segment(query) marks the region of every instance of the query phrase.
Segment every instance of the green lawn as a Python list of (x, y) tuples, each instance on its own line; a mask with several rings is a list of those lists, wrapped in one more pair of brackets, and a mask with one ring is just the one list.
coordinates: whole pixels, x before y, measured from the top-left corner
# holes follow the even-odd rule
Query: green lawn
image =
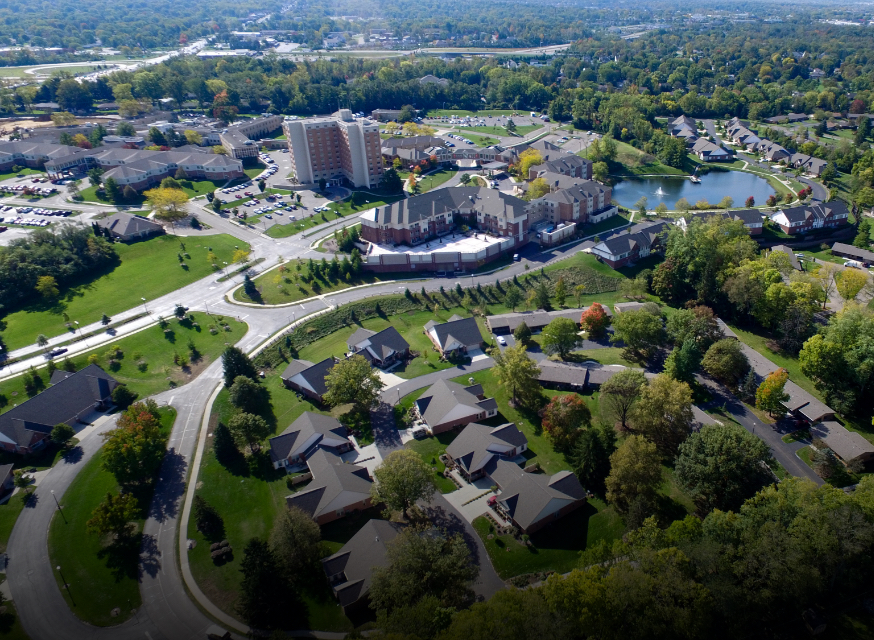
[[(30, 499), (31, 493), (26, 494), (20, 491), (16, 495), (12, 496), (0, 506), (0, 552), (5, 552), (13, 528), (21, 511), (25, 508), (26, 499)], [(35, 489), (35, 485), (31, 485), (31, 492)], [(0, 633), (0, 638), (3, 638), (2, 633)]]
[(503, 580), (523, 574), (551, 571), (565, 573), (579, 567), (579, 553), (594, 543), (602, 541), (609, 543), (619, 538), (624, 530), (624, 524), (618, 514), (599, 499), (591, 498), (584, 506), (532, 535), (530, 539), (532, 546), (526, 546), (511, 535), (497, 536), (490, 520), (482, 516), (473, 521), (473, 525), (485, 545), (493, 566)]
[[(104, 313), (110, 316), (143, 304), (141, 297), (152, 300), (214, 273), (211, 263), (207, 259), (208, 250), (212, 250), (220, 264), (224, 261), (231, 262), (235, 247), (248, 248), (246, 243), (229, 235), (221, 235), (181, 238), (171, 235), (159, 236), (143, 242), (128, 244), (114, 244), (120, 259), (118, 266), (96, 273), (62, 288), (60, 297), (53, 303), (35, 299), (28, 305), (5, 316), (7, 328), (2, 334), (8, 349), (12, 350), (34, 343), (39, 333), (50, 337), (73, 332), (65, 326), (64, 313), (68, 315), (70, 322), (78, 321), (83, 325), (98, 321)], [(187, 268), (180, 268), (178, 254), (182, 254)]]
[(430, 173), (420, 178), (419, 186), (422, 193), (426, 192), (439, 187), (454, 177), (457, 172), (453, 170), (445, 169), (441, 169), (435, 172)]
[(24, 167), (20, 171), (16, 172), (12, 172), (0, 173), (0, 181), (6, 180), (20, 176), (42, 175), (46, 172), (35, 169)]
[[(641, 175), (645, 174), (666, 175), (686, 175), (690, 172), (680, 169), (671, 167), (662, 163), (653, 156), (648, 156), (642, 151), (626, 143), (616, 140), (617, 152), (615, 161), (611, 165), (610, 170), (611, 174), (624, 175)], [(586, 157), (587, 149), (577, 154)]]
[[(499, 144), (500, 140), (496, 138), (487, 137), (471, 133), (467, 133), (467, 131), (462, 130), (460, 133), (467, 139), (468, 139), (472, 142), (474, 146), (482, 148)], [(467, 146), (462, 143), (457, 146)], [(506, 132), (502, 135), (507, 135)]]
[[(199, 586), (211, 601), (230, 615), (237, 615), (234, 609), (241, 580), (240, 562), (244, 545), (252, 537), (268, 538), (276, 517), (285, 507), (285, 497), (294, 492), (286, 484), (286, 473), (265, 469), (251, 470), (242, 458), (228, 462), (226, 467), (215, 458), (210, 437), (201, 465), (198, 478), (198, 494), (217, 509), (224, 521), (225, 537), (236, 551), (230, 561), (216, 565), (210, 557), (209, 542), (195, 527), (193, 518), (189, 523), (188, 537), (196, 541), (197, 545), (189, 554), (192, 572)], [(352, 623), (346, 618), (323, 580), (315, 580), (312, 587), (304, 596), (309, 616), (308, 621), (295, 620), (290, 626), (342, 632), (352, 631)], [(306, 410), (324, 413), (308, 401), (297, 400), (295, 394), (284, 388), (278, 374), (269, 377), (265, 382), (271, 393), (270, 421), (275, 424), (275, 433), (279, 433)], [(322, 534), (325, 545), (324, 556), (332, 554), (354, 534), (366, 518), (373, 517), (376, 513), (367, 513), (322, 527)], [(233, 412), (226, 390), (221, 392), (214, 406), (210, 427), (211, 431), (219, 419), (226, 420)]]
[(586, 236), (603, 233), (628, 224), (629, 222), (629, 214), (624, 215), (618, 214), (602, 221), (585, 227), (584, 232)]
[[(220, 356), (227, 344), (235, 344), (246, 332), (248, 326), (233, 319), (220, 316), (209, 316), (204, 313), (195, 313), (194, 317), (199, 326), (195, 327), (187, 320), (183, 323), (174, 318), (169, 321), (167, 333), (158, 324), (120, 339), (114, 344), (107, 344), (71, 358), (78, 370), (87, 365), (89, 357), (93, 354), (98, 356), (97, 363), (116, 379), (144, 397), (189, 382)], [(0, 414), (28, 398), (20, 375), (0, 384)], [(193, 343), (201, 355), (199, 359), (183, 368), (174, 363), (176, 353), (190, 360), (189, 343)], [(116, 344), (121, 348), (121, 358), (115, 357), (116, 365), (109, 364), (111, 348)], [(44, 386), (48, 383), (49, 376), (44, 366), (37, 370)], [(212, 334), (211, 327), (217, 332)]]
[(244, 168), (244, 172), (248, 179), (253, 179), (257, 177), (266, 169), (266, 165), (259, 161), (256, 166)]
[[(439, 457), (445, 452), (446, 448), (457, 436), (457, 432), (453, 431), (420, 440), (413, 440), (407, 443), (406, 447), (418, 453), (435, 471), (434, 481), (440, 493), (449, 493), (455, 491), (457, 487), (454, 482), (444, 476), (445, 466)], [(410, 404), (425, 390), (421, 390), (404, 398), (405, 401), (415, 395)]]
[[(284, 276), (276, 269), (271, 270), (257, 277), (254, 281), (260, 292), (260, 300), (254, 300), (245, 294), (242, 288), (234, 292), (234, 299), (239, 301), (273, 305), (286, 303), (304, 299), (312, 296), (325, 294), (365, 284), (395, 280), (402, 281), (408, 274), (377, 274), (366, 272), (347, 281), (343, 279), (333, 281), (326, 279), (318, 280), (314, 283), (304, 283), (300, 280), (296, 285), (292, 279), (298, 273), (295, 269), (294, 263), (289, 263), (289, 270)], [(277, 278), (281, 278), (279, 282), (275, 282)]]
[[(116, 204), (106, 198), (99, 196), (97, 193), (98, 186), (87, 186), (89, 187), (79, 189), (79, 195), (83, 201), (111, 205)], [(145, 197), (141, 194), (137, 194), (135, 198), (125, 201), (124, 204), (130, 206), (135, 206), (139, 207), (143, 206), (146, 201)], [(86, 184), (84, 180), (82, 184)]]
[[(59, 499), (63, 514), (56, 512), (50, 525), (48, 539), (49, 555), (52, 566), (61, 566), (63, 579), (54, 571), (58, 586), (71, 610), (83, 621), (98, 626), (110, 626), (120, 624), (133, 615), (132, 608), (139, 608), (141, 602), (138, 579), (140, 543), (139, 536), (134, 536), (130, 544), (120, 545), (108, 545), (106, 540), (86, 532), (85, 526), (95, 508), (104, 500), (107, 493), (115, 493), (118, 489), (114, 476), (102, 468), (102, 449), (86, 463), (68, 489)], [(162, 407), (162, 430), (169, 434), (176, 416), (175, 409)], [(140, 502), (141, 514), (137, 523), (140, 534), (148, 507), (148, 492)], [(112, 617), (111, 612), (115, 607), (121, 610), (120, 616)], [(63, 587), (64, 580), (69, 586), (69, 591)]]
[[(471, 127), (460, 127), (456, 130), (466, 138), (465, 132), (469, 131), (481, 133), (489, 135), (505, 137), (512, 135), (504, 126), (473, 126)], [(539, 125), (517, 125), (515, 132), (519, 136), (523, 137), (532, 132), (543, 128), (545, 124)]]
[(365, 211), (378, 206), (382, 206), (401, 199), (403, 195), (391, 196), (379, 196), (360, 191), (340, 202), (326, 203), (330, 210), (316, 214), (309, 210), (300, 209), (295, 212), (284, 212), (286, 220), (290, 214), (296, 216), (298, 220), (275, 225), (269, 228), (266, 233), (273, 238), (282, 238), (287, 237), (336, 219)]
[[(393, 325), (410, 345), (411, 350), (419, 352), (420, 356), (393, 369), (392, 373), (406, 379), (411, 379), (431, 372), (450, 368), (455, 365), (438, 359), (438, 355), (433, 349), (433, 345), (423, 332), (423, 326), (430, 320), (447, 321), (453, 314), (470, 315), (462, 308), (458, 307), (439, 311), (436, 315), (431, 311), (420, 311), (410, 312), (385, 318), (373, 318), (363, 321), (360, 326), (375, 331), (379, 331)], [(309, 345), (300, 351), (299, 358), (314, 362), (319, 362), (331, 356), (341, 356), (346, 350), (346, 339), (350, 337), (358, 327), (350, 326), (335, 332)], [(477, 319), (485, 341), (488, 336), (482, 319)]]

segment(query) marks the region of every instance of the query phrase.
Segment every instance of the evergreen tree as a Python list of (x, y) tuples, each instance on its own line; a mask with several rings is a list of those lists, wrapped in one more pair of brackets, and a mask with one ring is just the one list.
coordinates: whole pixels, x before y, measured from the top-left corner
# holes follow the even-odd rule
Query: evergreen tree
[(257, 371), (251, 359), (241, 350), (234, 346), (227, 346), (222, 355), (223, 370), (225, 386), (230, 388), (233, 384), (236, 376), (244, 376), (253, 380), (257, 380)]

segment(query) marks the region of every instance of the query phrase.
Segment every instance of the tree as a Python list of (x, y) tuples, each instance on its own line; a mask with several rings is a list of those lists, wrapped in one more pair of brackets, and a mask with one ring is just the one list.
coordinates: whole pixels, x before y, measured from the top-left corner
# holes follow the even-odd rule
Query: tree
[(806, 342), (799, 355), (802, 373), (810, 378), (816, 387), (824, 396), (827, 403), (842, 413), (861, 416), (870, 416), (874, 400), (871, 390), (874, 379), (874, 354), (868, 345), (874, 343), (874, 314), (858, 305), (847, 305), (844, 310), (831, 318), (828, 324)]
[(640, 397), (643, 388), (646, 384), (646, 378), (641, 371), (627, 369), (618, 372), (602, 384), (600, 392), (600, 402), (605, 419), (619, 422), (623, 429), (627, 428), (632, 409)]
[(648, 198), (645, 196), (641, 196), (635, 204), (634, 206), (637, 210), (638, 214), (642, 217), (647, 216), (647, 206)]
[(565, 453), (570, 452), (581, 432), (581, 429), (588, 428), (591, 422), (591, 412), (583, 399), (576, 395), (569, 394), (553, 397), (544, 409), (542, 421), (543, 428), (556, 450)]
[(734, 205), (734, 200), (730, 196), (726, 196), (718, 203), (717, 207), (721, 209), (729, 209)]
[(543, 158), (538, 150), (530, 148), (522, 152), (519, 156), (518, 168), (520, 176), (525, 180), (529, 179), (529, 173), (531, 167), (539, 165), (543, 163)]
[(195, 145), (199, 146), (203, 144), (203, 139), (201, 135), (195, 131), (190, 129), (186, 129), (183, 133), (187, 143), (191, 145)]
[(257, 371), (252, 361), (243, 351), (236, 347), (232, 346), (227, 346), (222, 355), (223, 372), (225, 387), (231, 387), (238, 376), (244, 376), (254, 380), (257, 378)]
[(755, 206), (755, 199), (753, 196), (749, 196), (745, 201), (745, 207), (747, 208), (751, 208)]
[(547, 182), (542, 178), (537, 178), (529, 183), (529, 186), (526, 199), (530, 201), (535, 200), (549, 193), (550, 188)]
[(403, 182), (397, 172), (393, 167), (387, 167), (380, 181), (380, 188), (384, 193), (391, 194), (395, 194), (401, 192), (403, 188)]
[(609, 178), (609, 167), (605, 162), (601, 161), (602, 162), (595, 162), (592, 167), (592, 172), (594, 180), (602, 183), (606, 183)]
[(344, 404), (353, 403), (358, 411), (367, 411), (378, 401), (385, 384), (377, 373), (363, 356), (357, 354), (349, 358), (341, 361), (333, 366), (325, 378), (327, 390), (323, 397), (328, 404), (335, 407)]
[(689, 340), (695, 343), (702, 352), (706, 351), (711, 345), (722, 337), (722, 332), (716, 320), (716, 316), (710, 308), (705, 306), (697, 306), (692, 309), (679, 309), (668, 318), (666, 325), (667, 335), (673, 343), (678, 346)]
[(514, 330), (513, 334), (514, 338), (517, 343), (527, 345), (530, 341), (532, 337), (532, 333), (530, 329), (524, 321)]
[(507, 307), (511, 308), (511, 311), (515, 312), (515, 308), (522, 302), (522, 294), (519, 288), (515, 286), (509, 286), (505, 295), (504, 302)]
[(872, 226), (870, 221), (866, 218), (859, 223), (857, 230), (857, 234), (854, 239), (853, 245), (861, 249), (866, 249), (870, 246), (871, 230)]
[(603, 496), (605, 489), (605, 480), (610, 471), (610, 456), (615, 450), (616, 433), (611, 427), (590, 427), (580, 432), (570, 457), (574, 472), (583, 486), (589, 490)]
[(25, 474), (25, 469), (17, 469), (13, 471), (13, 480), (14, 486), (27, 493), (29, 492), (30, 486), (33, 479), (31, 476)]
[(527, 640), (531, 638), (545, 637), (551, 640), (570, 640), (573, 636), (570, 624), (558, 613), (551, 610), (538, 589), (504, 589), (499, 591), (487, 601), (475, 603), (468, 609), (457, 612), (451, 617), (451, 624), (445, 632), (439, 636), (441, 640)]
[(646, 294), (647, 284), (645, 280), (641, 278), (627, 279), (623, 279), (620, 283), (620, 291), (624, 298), (639, 300), (645, 298)]
[(758, 383), (756, 375), (753, 369), (751, 367), (745, 377), (740, 389), (742, 398), (748, 402), (753, 402), (755, 399)]
[(731, 424), (724, 426), (708, 425), (703, 427), (700, 432), (694, 433), (680, 446), (675, 470), (680, 484), (688, 492), (703, 513), (708, 513), (714, 509), (737, 512), (742, 504), (765, 486), (774, 482), (765, 465), (772, 459), (767, 443), (740, 426)]
[(75, 125), (77, 121), (74, 115), (66, 111), (53, 112), (50, 117), (54, 125), (58, 127), (62, 127)]
[(619, 447), (610, 457), (610, 472), (605, 481), (607, 500), (623, 513), (627, 511), (633, 501), (639, 498), (652, 499), (662, 479), (661, 457), (655, 445), (641, 436), (633, 435), (625, 439)]
[(577, 299), (578, 307), (582, 307), (582, 297), (586, 289), (585, 285), (579, 284), (574, 287), (574, 294)]
[(705, 354), (701, 363), (705, 371), (712, 377), (729, 386), (735, 386), (750, 368), (749, 362), (742, 349), (741, 344), (738, 340), (728, 339), (723, 339), (711, 345)]
[(669, 355), (665, 363), (664, 372), (668, 375), (676, 380), (691, 383), (694, 379), (694, 375), (700, 367), (702, 358), (701, 353), (696, 343), (692, 339), (688, 339), (679, 347), (675, 347)]
[(170, 189), (182, 190), (182, 185), (178, 181), (178, 180), (172, 177), (166, 177), (161, 180), (160, 186), (161, 188)]
[(847, 302), (854, 299), (868, 283), (868, 278), (866, 274), (860, 270), (852, 268), (846, 268), (836, 274), (835, 273), (836, 289), (839, 295)]
[(113, 403), (122, 410), (124, 410), (131, 406), (139, 395), (124, 384), (119, 384), (113, 391), (111, 395)]
[(839, 276), (840, 268), (835, 264), (827, 262), (819, 265), (817, 269), (813, 272), (813, 278), (820, 286), (823, 292), (822, 309), (825, 309), (832, 292), (836, 291), (836, 287)]
[(166, 437), (162, 434), (157, 406), (152, 400), (133, 404), (119, 416), (116, 427), (102, 435), (105, 441), (102, 452), (103, 468), (113, 474), (120, 485), (128, 485), (150, 482), (159, 468), (163, 459), (166, 447)]
[(371, 490), (374, 503), (384, 502), (389, 509), (402, 511), (406, 518), (409, 510), (419, 499), (429, 503), (436, 489), (433, 479), (433, 471), (417, 452), (406, 449), (400, 449), (390, 453), (374, 471), (375, 482)]
[(214, 541), (220, 540), (224, 535), (224, 525), (223, 520), (217, 510), (200, 495), (195, 494), (192, 504), (192, 512), (197, 530), (203, 534), (207, 540)]
[(104, 187), (107, 199), (114, 203), (119, 203), (122, 199), (122, 192), (117, 182), (114, 178), (110, 177), (104, 181)]
[(260, 450), (260, 442), (270, 434), (270, 429), (268, 423), (260, 416), (249, 413), (239, 413), (228, 420), (228, 428), (239, 450), (242, 450), (247, 447), (254, 453)]
[(559, 307), (564, 307), (567, 295), (567, 287), (563, 277), (560, 277), (556, 284), (554, 294), (555, 294), (556, 302)]
[(540, 370), (536, 362), (527, 355), (525, 344), (519, 344), (502, 350), (494, 349), (489, 353), (495, 361), (493, 369), (495, 378), (501, 386), (509, 390), (511, 399), (514, 405), (521, 405), (531, 408), (536, 406), (542, 398), (541, 389), (538, 380)]
[(75, 433), (74, 429), (65, 423), (59, 423), (52, 428), (51, 437), (52, 442), (59, 446), (64, 446), (74, 437)]
[(229, 390), (229, 398), (232, 404), (243, 412), (252, 413), (258, 413), (265, 409), (269, 402), (269, 393), (266, 388), (262, 386), (251, 378), (244, 375), (240, 375), (234, 378), (234, 381)]
[(269, 539), (270, 547), (275, 558), (286, 579), (291, 583), (305, 582), (319, 563), (321, 555), (321, 534), (319, 526), (310, 516), (295, 506), (280, 511), (275, 520)]
[(37, 345), (43, 349), (45, 350), (48, 345), (49, 345), (49, 341), (47, 337), (43, 334), (39, 334), (37, 338)]
[(95, 167), (87, 171), (88, 180), (91, 186), (99, 186), (101, 182), (101, 177), (105, 171), (99, 167)]
[(756, 407), (761, 410), (766, 411), (771, 415), (775, 412), (783, 412), (783, 407), (782, 402), (788, 400), (789, 396), (784, 390), (785, 385), (789, 377), (785, 369), (780, 368), (769, 374), (759, 386), (756, 392)]
[(326, 180), (323, 178), (321, 178), (318, 183), (319, 189), (320, 192), (324, 192), (326, 188), (327, 184)]
[(139, 505), (137, 499), (130, 493), (115, 495), (107, 493), (105, 499), (93, 510), (91, 519), (86, 522), (86, 529), (89, 534), (95, 534), (101, 536), (112, 534), (117, 537), (123, 537), (130, 533), (133, 523), (139, 516)]
[(596, 339), (603, 336), (610, 321), (605, 309), (601, 304), (594, 302), (589, 308), (582, 312), (581, 317), (580, 324), (583, 330), (587, 332), (589, 337)]
[(162, 131), (156, 127), (150, 127), (148, 131), (148, 139), (156, 145), (161, 146), (167, 146), (167, 141), (166, 137)]
[(461, 184), (465, 186), (466, 186), (470, 183), (471, 179), (470, 175), (467, 173), (463, 173), (459, 179)]
[(178, 189), (159, 187), (144, 192), (147, 201), (155, 213), (154, 217), (160, 221), (174, 224), (188, 216), (185, 206), (188, 201), (188, 197), (184, 191)]
[[(267, 184), (266, 180), (262, 178), (262, 179), (258, 180), (257, 185), (259, 189), (259, 192), (263, 193), (266, 189), (267, 188)], [(320, 190), (324, 191), (324, 187)]]
[(656, 445), (661, 453), (667, 458), (672, 458), (676, 453), (679, 444), (683, 442), (691, 431), (693, 419), (691, 390), (688, 384), (676, 380), (665, 374), (659, 374), (649, 380), (647, 385), (642, 388), (641, 395), (631, 412), (630, 421), (632, 431), (645, 437)]
[(111, 323), (111, 319), (108, 315), (104, 313), (102, 316), (100, 321), (103, 326), (107, 326)]
[(443, 606), (460, 606), (472, 600), (470, 586), (478, 574), (478, 569), (471, 556), (469, 548), (460, 534), (451, 535), (436, 529), (423, 529), (408, 527), (386, 546), (386, 565), (374, 569), (370, 590), (370, 601), (373, 609), (388, 612), (411, 605), (428, 596), (437, 598)]
[(563, 359), (575, 348), (581, 344), (581, 339), (578, 333), (576, 324), (572, 319), (558, 317), (554, 319), (543, 329), (541, 342), (544, 352), (551, 354), (557, 353)]
[(688, 212), (691, 208), (691, 204), (689, 202), (686, 198), (682, 198), (675, 203), (675, 209), (680, 212), (684, 214)]
[(625, 312), (616, 315), (613, 320), (613, 334), (610, 338), (611, 342), (624, 342), (626, 358), (634, 359), (649, 359), (664, 341), (664, 332), (661, 319), (644, 310)]
[(544, 282), (542, 280), (532, 292), (538, 309), (542, 309), (547, 311), (551, 310), (551, 306), (549, 292)]
[(249, 625), (259, 628), (266, 628), (287, 624), (289, 612), (289, 588), (278, 562), (267, 542), (255, 537), (248, 541), (244, 549), (240, 569), (243, 575), (236, 607), (237, 612)]
[(39, 277), (35, 288), (37, 292), (47, 299), (56, 298), (59, 294), (58, 286), (55, 278), (50, 275), (44, 275)]

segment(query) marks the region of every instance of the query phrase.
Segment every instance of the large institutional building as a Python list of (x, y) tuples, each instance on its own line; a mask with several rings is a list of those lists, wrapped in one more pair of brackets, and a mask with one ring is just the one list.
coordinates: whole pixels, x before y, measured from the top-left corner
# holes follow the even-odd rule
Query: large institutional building
[(383, 173), (383, 167), (378, 124), (366, 118), (354, 119), (350, 110), (342, 109), (329, 117), (316, 117), (285, 121), (283, 125), (295, 175), (300, 184), (314, 184), (323, 179), (330, 184), (339, 184), (347, 181), (356, 187), (376, 188), (379, 184)]

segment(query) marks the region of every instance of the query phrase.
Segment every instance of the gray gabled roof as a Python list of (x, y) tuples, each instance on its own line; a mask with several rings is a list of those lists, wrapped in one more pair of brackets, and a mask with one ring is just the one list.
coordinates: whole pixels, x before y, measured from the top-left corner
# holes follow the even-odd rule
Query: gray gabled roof
[(788, 256), (790, 264), (795, 270), (801, 270), (801, 266), (791, 247), (783, 245), (775, 245), (771, 250), (785, 253)]
[(491, 427), (477, 423), (472, 423), (467, 425), (446, 449), (447, 454), (470, 474), (492, 466), (495, 459), (502, 457), (504, 452), (510, 449), (515, 449), (528, 442), (526, 436), (518, 429), (514, 423), (509, 423), (496, 427)]
[(553, 499), (572, 501), (580, 500), (586, 498), (586, 492), (574, 474), (569, 471), (562, 471), (552, 476), (541, 474), (525, 473), (518, 465), (499, 459), (491, 476), (501, 489), (498, 499), (517, 524), (525, 529), (548, 515), (543, 512)]
[(337, 553), (322, 560), (323, 569), (329, 580), (336, 577), (332, 585), (340, 605), (346, 607), (358, 601), (368, 593), (374, 569), (387, 566), (387, 547), (406, 526), (402, 524), (373, 519), (365, 523), (361, 528)]
[(293, 453), (307, 453), (299, 450), (312, 439), (309, 449), (313, 452), (326, 438), (332, 440), (347, 440), (347, 428), (333, 417), (306, 411), (279, 435), (269, 439), (271, 461), (286, 460)]
[(439, 380), (420, 396), (416, 403), (419, 413), (428, 425), (432, 427), (464, 417), (469, 417), (498, 407), (493, 399), (480, 400), (477, 395), (482, 395), (483, 391), (481, 385), (474, 385), (466, 387), (454, 382), (445, 380)]
[[(436, 333), (437, 339), (442, 350), (446, 348), (453, 342), (457, 342), (464, 347), (475, 345), (480, 345), (483, 341), (480, 330), (475, 318), (471, 317), (447, 322), (442, 324), (425, 325), (427, 330), (432, 330)], [(430, 320), (428, 324), (432, 324)]]
[[(565, 309), (548, 312), (542, 310), (510, 313), (487, 316), (487, 323), (491, 331), (507, 328), (511, 333), (524, 322), (531, 330), (536, 330), (547, 325), (553, 320), (560, 317), (573, 320), (579, 324), (582, 313), (586, 311), (588, 307), (583, 308), (577, 308)], [(611, 310), (602, 304), (607, 315), (612, 316)]]
[(772, 215), (772, 219), (782, 214), (790, 222), (803, 222), (809, 219), (816, 219), (827, 220), (832, 216), (844, 214), (845, 215), (849, 213), (847, 206), (844, 202), (837, 200), (826, 203), (815, 203), (781, 209), (776, 214)]
[(318, 363), (312, 364), (306, 361), (292, 361), (280, 377), (285, 381), (289, 380), (299, 374), (320, 397), (328, 392), (325, 381), (327, 375), (336, 363), (333, 358), (328, 358)]
[(97, 221), (97, 223), (100, 227), (108, 229), (120, 236), (124, 237), (145, 232), (149, 233), (164, 230), (161, 225), (142, 217), (133, 215), (123, 212), (119, 212)]
[(822, 439), (829, 448), (843, 460), (847, 462), (861, 455), (869, 456), (874, 453), (874, 445), (858, 433), (849, 431), (842, 425), (835, 421), (824, 421), (811, 427), (810, 432), (812, 437)]
[(92, 364), (75, 373), (58, 370), (51, 377), (50, 386), (41, 393), (0, 415), (0, 432), (21, 446), (29, 446), (34, 433), (48, 434), (56, 424), (65, 423), (74, 426), (76, 418), (86, 414), (92, 410), (95, 404), (109, 398), (119, 383), (98, 366)]
[(843, 243), (836, 242), (832, 247), (832, 252), (836, 254), (841, 254), (853, 258), (867, 262), (874, 262), (874, 252)]
[(373, 209), (372, 219), (380, 225), (397, 225), (404, 226), (435, 215), (458, 212), (480, 211), (486, 214), (501, 217), (518, 218), (525, 214), (526, 203), (519, 198), (499, 191), (482, 187), (456, 187), (449, 189), (437, 189), (421, 195), (403, 199), (391, 204)]
[[(358, 465), (345, 463), (339, 456), (320, 449), (310, 456), (307, 463), (313, 478), (307, 489), (286, 497), (287, 506), (300, 508), (314, 519), (324, 515), (363, 501), (370, 497), (370, 491), (373, 482), (366, 468)], [(344, 498), (338, 501), (344, 493)]]
[(400, 334), (395, 327), (390, 326), (379, 332), (375, 332), (359, 327), (346, 342), (349, 347), (355, 347), (364, 343), (361, 354), (369, 360), (375, 357), (381, 361), (395, 353), (401, 353), (409, 349), (409, 344)]

